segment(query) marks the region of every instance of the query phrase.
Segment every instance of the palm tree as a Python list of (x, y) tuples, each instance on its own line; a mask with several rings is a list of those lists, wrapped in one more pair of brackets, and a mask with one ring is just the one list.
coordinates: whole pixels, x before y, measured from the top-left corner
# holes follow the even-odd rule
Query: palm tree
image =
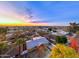
[(0, 28), (0, 33), (6, 33), (7, 32), (7, 28)]
[(6, 40), (6, 36), (7, 30), (6, 28), (0, 28), (0, 40), (2, 41)]
[(8, 48), (8, 44), (5, 42), (0, 42), (0, 54), (4, 54), (7, 50)]
[(19, 47), (19, 57), (21, 52), (21, 47), (25, 42), (26, 41), (22, 38), (20, 38), (16, 40), (16, 45), (20, 46)]
[(78, 27), (79, 23), (78, 25), (75, 21), (74, 23), (70, 23), (70, 25), (69, 29), (71, 32), (75, 32), (79, 30), (79, 25)]

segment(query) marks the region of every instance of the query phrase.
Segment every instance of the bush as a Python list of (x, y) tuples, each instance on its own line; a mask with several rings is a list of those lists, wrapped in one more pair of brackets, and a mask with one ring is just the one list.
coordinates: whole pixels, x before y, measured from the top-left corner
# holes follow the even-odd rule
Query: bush
[(55, 48), (54, 46), (49, 57), (52, 58), (75, 58), (79, 57), (75, 50), (70, 47), (66, 46), (62, 44), (57, 44)]
[(56, 39), (56, 43), (60, 43), (63, 44), (67, 43), (67, 38), (64, 36), (57, 36)]
[(79, 31), (77, 31), (76, 34), (79, 35)]
[(48, 28), (48, 31), (52, 31), (52, 28)]

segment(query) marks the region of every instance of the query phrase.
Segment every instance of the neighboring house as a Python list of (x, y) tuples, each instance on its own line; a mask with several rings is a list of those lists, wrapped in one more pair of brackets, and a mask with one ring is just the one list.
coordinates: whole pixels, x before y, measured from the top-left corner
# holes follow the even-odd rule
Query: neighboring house
[(52, 35), (58, 35), (57, 32), (51, 32)]
[(52, 43), (50, 46), (49, 42), (50, 43), (45, 37), (38, 36), (40, 37), (34, 37), (33, 40), (26, 41), (26, 44), (28, 52), (26, 50), (25, 53), (27, 53), (27, 57), (30, 58), (42, 58), (47, 56), (50, 52), (50, 47), (53, 47)]
[(33, 40), (26, 41), (27, 50), (28, 49), (29, 49), (33, 48), (42, 44), (49, 44), (49, 41), (44, 37), (37, 37), (33, 38)]
[(52, 32), (52, 35), (60, 36), (68, 34), (70, 32), (66, 32), (62, 30), (57, 30), (57, 32), (53, 32), (52, 30), (51, 34)]

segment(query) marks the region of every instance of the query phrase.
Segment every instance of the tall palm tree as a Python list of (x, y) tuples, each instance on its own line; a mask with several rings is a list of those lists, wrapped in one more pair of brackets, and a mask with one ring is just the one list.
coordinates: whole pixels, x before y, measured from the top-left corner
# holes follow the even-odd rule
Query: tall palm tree
[(6, 38), (7, 28), (0, 28), (0, 39), (1, 41), (6, 40)]
[(19, 57), (21, 52), (21, 47), (25, 42), (26, 41), (22, 38), (20, 38), (16, 40), (16, 45), (20, 46), (19, 47)]
[(0, 42), (0, 54), (4, 54), (7, 50), (8, 48), (8, 44), (5, 42)]

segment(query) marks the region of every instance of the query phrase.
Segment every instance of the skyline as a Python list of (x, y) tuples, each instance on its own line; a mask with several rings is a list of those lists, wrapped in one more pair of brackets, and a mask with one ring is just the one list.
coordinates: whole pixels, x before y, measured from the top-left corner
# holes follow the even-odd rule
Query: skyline
[[(20, 2), (16, 1), (17, 2), (11, 1), (13, 2), (8, 1), (6, 2), (0, 2), (0, 9), (1, 7), (0, 12), (0, 24), (23, 24), (21, 25), (30, 23), (30, 25), (36, 24), (36, 25), (38, 24), (43, 25), (41, 24), (45, 25), (43, 24), (47, 25), (51, 25), (55, 26), (53, 25), (58, 25), (62, 26), (67, 25), (71, 22), (77, 22), (78, 24), (79, 20), (78, 22), (79, 18), (79, 10), (78, 12), (79, 8), (79, 2), (77, 1), (72, 1), (74, 2), (68, 1), (59, 1), (61, 2), (57, 1), (18, 1)], [(33, 16), (31, 17), (29, 19), (29, 16)]]

